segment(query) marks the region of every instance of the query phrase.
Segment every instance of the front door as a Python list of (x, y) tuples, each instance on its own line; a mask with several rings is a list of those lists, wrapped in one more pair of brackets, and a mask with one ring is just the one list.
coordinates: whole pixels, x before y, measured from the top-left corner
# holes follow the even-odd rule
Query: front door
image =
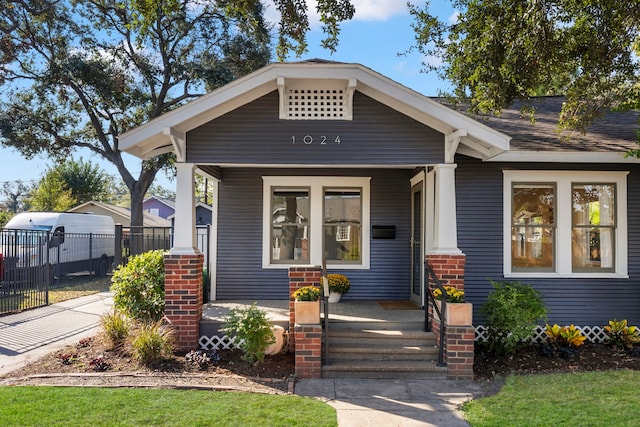
[(424, 234), (423, 229), (424, 225), (423, 218), (423, 208), (424, 204), (423, 189), (423, 181), (413, 185), (411, 192), (411, 288), (411, 300), (421, 306), (423, 305), (421, 291), (423, 280), (423, 238)]

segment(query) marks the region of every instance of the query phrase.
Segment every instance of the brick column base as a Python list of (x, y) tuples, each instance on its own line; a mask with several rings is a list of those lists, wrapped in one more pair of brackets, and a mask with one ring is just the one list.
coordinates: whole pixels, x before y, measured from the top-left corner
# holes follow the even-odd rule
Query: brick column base
[(165, 254), (164, 262), (165, 266), (165, 315), (174, 328), (176, 335), (176, 349), (180, 351), (188, 351), (199, 348), (199, 323), (202, 317), (203, 301), (203, 264), (204, 258), (203, 254), (183, 255), (177, 255)]
[(321, 359), (322, 337), (322, 329), (320, 325), (296, 325), (294, 328), (294, 333), (296, 345), (295, 354), (295, 374), (297, 378), (305, 379), (314, 378), (321, 378)]
[[(320, 286), (320, 281), (322, 270), (320, 266), (291, 266), (289, 269), (289, 309), (290, 313), (289, 320), (289, 332), (293, 331), (296, 323), (295, 318), (295, 301), (291, 295), (294, 292), (300, 288), (307, 286)], [(296, 347), (296, 342), (295, 334), (289, 334), (289, 351), (295, 351)]]
[[(436, 318), (433, 303), (429, 299), (429, 320), (436, 338), (437, 346), (444, 345), (444, 362), (447, 367), (447, 376), (451, 379), (473, 379), (474, 347), (475, 332), (473, 326), (458, 326), (442, 325), (440, 320)], [(455, 255), (433, 254), (425, 258), (443, 285), (453, 286), (464, 291), (464, 271), (466, 258), (464, 254)], [(440, 343), (440, 327), (445, 327), (444, 343)], [(430, 290), (434, 289), (435, 285), (430, 282)]]
[(474, 356), (474, 344), (475, 332), (473, 326), (447, 326), (445, 333), (445, 342), (444, 357), (447, 368), (447, 375), (448, 379), (471, 380), (474, 378), (473, 372)]

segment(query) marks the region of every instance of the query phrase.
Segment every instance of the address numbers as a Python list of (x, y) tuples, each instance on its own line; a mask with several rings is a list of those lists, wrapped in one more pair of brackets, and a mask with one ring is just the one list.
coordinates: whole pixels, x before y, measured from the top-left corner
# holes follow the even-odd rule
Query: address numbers
[(341, 144), (341, 139), (339, 135), (338, 136), (316, 135), (318, 136), (310, 135), (305, 135), (303, 136), (291, 136), (292, 144), (301, 144), (308, 145), (317, 144), (321, 145), (336, 144)]

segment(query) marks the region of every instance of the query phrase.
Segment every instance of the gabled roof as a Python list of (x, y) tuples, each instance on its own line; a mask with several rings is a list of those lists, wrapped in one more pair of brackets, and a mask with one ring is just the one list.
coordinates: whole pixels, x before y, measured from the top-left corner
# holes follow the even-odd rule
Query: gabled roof
[[(121, 217), (130, 220), (131, 216), (130, 210), (126, 208), (105, 203), (93, 201), (89, 201), (68, 210), (68, 212), (85, 212), (93, 206)], [(171, 225), (169, 221), (148, 212), (143, 212), (143, 225), (151, 227), (170, 227)]]
[(622, 112), (610, 111), (587, 127), (585, 133), (567, 131), (558, 133), (558, 120), (565, 97), (561, 96), (536, 97), (526, 105), (534, 108), (534, 122), (531, 117), (522, 113), (523, 102), (517, 102), (505, 109), (499, 117), (479, 117), (486, 125), (511, 136), (510, 150), (487, 160), (493, 161), (558, 162), (584, 162), (605, 163), (640, 162), (637, 158), (626, 158), (624, 155), (627, 151), (638, 148), (638, 144), (640, 111), (635, 110)]
[(447, 137), (455, 139), (482, 158), (488, 158), (509, 149), (509, 137), (432, 99), (410, 89), (360, 64), (340, 63), (318, 60), (293, 63), (273, 63), (211, 92), (175, 110), (165, 114), (119, 136), (119, 145), (122, 150), (141, 158), (146, 158), (168, 152), (175, 152), (179, 160), (183, 158), (187, 132), (278, 89), (279, 82), (306, 79), (347, 81), (358, 91), (442, 133)]
[(152, 199), (156, 200), (170, 208), (175, 210), (175, 201), (173, 200), (168, 199), (159, 197), (154, 195), (152, 195), (143, 201), (143, 205), (147, 202)]

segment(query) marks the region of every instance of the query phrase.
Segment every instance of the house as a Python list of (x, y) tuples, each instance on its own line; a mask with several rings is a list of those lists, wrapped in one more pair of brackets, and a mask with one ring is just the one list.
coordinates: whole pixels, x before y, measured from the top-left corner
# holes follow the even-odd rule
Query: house
[[(131, 217), (129, 209), (101, 202), (89, 201), (70, 209), (68, 212), (79, 212), (92, 213), (111, 216), (113, 219), (115, 224), (121, 224), (124, 226), (130, 226)], [(148, 227), (171, 227), (170, 221), (148, 212), (143, 212), (143, 226)]]
[(167, 219), (174, 214), (175, 210), (175, 201), (167, 199), (156, 196), (151, 196), (143, 201), (143, 211), (147, 212), (165, 219)]
[(474, 323), (483, 323), (480, 309), (491, 289), (489, 280), (515, 280), (530, 284), (543, 293), (552, 324), (601, 325), (616, 317), (640, 324), (640, 217), (636, 214), (640, 201), (639, 160), (623, 155), (637, 143), (638, 112), (612, 113), (582, 134), (573, 134), (568, 142), (556, 133), (555, 120), (562, 98), (543, 98), (536, 106), (536, 124), (521, 115), (516, 105), (498, 118), (476, 118), (413, 91), (362, 65), (313, 60), (294, 63), (273, 63), (120, 136), (120, 148), (142, 159), (172, 151), (177, 157), (176, 236), (172, 264), (199, 254), (194, 248), (195, 206), (193, 199), (193, 179), (195, 170), (214, 181), (211, 257), (211, 299), (288, 299), (291, 268), (326, 263), (330, 272), (343, 273), (351, 279), (351, 291), (342, 298), (368, 300), (411, 300), (423, 305), (424, 261), (434, 264), (437, 276), (465, 290), (468, 300), (474, 304)]

